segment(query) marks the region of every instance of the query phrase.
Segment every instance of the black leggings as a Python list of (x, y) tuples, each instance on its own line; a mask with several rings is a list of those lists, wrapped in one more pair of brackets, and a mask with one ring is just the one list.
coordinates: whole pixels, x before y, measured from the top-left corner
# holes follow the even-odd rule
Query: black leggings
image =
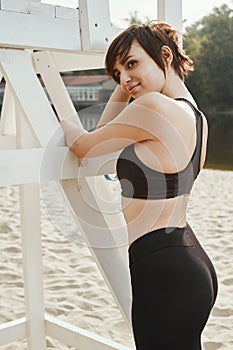
[(201, 350), (201, 335), (217, 296), (217, 278), (213, 265), (188, 225), (184, 228), (159, 229), (146, 234), (134, 241), (129, 248), (129, 257), (132, 287), (133, 296), (132, 313), (133, 332), (137, 350)]

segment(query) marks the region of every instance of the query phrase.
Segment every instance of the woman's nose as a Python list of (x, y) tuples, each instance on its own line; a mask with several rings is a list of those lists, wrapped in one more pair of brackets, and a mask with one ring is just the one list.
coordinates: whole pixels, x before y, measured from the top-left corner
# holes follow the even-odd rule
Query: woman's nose
[(127, 73), (129, 72), (122, 72), (121, 75), (121, 82), (124, 84), (128, 84), (126, 83), (130, 82), (131, 78), (129, 74)]

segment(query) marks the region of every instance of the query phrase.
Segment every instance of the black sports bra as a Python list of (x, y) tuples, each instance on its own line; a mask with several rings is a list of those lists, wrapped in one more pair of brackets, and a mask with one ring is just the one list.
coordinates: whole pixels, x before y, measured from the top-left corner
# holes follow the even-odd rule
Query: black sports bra
[(196, 146), (191, 159), (186, 167), (178, 173), (161, 173), (145, 165), (137, 156), (134, 149), (134, 143), (124, 149), (121, 153), (117, 161), (117, 175), (121, 185), (122, 193), (121, 191), (122, 196), (130, 198), (153, 199), (166, 199), (190, 193), (195, 179), (200, 171), (200, 162), (202, 143), (202, 136), (203, 124), (202, 113), (189, 101), (183, 98), (178, 98), (175, 100), (185, 101), (194, 111), (196, 119)]

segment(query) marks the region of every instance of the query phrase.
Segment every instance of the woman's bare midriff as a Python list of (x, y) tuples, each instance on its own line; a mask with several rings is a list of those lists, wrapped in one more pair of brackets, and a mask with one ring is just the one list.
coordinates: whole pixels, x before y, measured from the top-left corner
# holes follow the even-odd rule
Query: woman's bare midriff
[(157, 200), (147, 200), (143, 199), (131, 198), (122, 197), (121, 201), (122, 205), (123, 214), (127, 224), (129, 243), (129, 245), (138, 238), (143, 235), (154, 230), (167, 227), (184, 227), (186, 224), (186, 213), (188, 202), (189, 195), (184, 195), (169, 199)]

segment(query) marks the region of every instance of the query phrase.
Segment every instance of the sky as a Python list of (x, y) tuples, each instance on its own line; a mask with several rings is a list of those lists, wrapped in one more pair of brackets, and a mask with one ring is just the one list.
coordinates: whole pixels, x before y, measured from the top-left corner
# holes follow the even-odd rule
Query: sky
[[(152, 20), (157, 18), (157, 0), (109, 0), (110, 12), (111, 19), (112, 23), (117, 26), (123, 28), (127, 27), (127, 23), (122, 19), (129, 18), (129, 13), (131, 12), (138, 11), (138, 17), (143, 20), (148, 17)], [(233, 0), (183, 0), (183, 19), (186, 19), (186, 25), (189, 25), (200, 19), (204, 16), (210, 13), (214, 7), (218, 7), (223, 4), (227, 4), (231, 8), (233, 8)], [(78, 3), (78, 0), (42, 0), (42, 2), (47, 3), (58, 4), (63, 6), (72, 7), (77, 7)], [(99, 0), (92, 0), (97, 1)]]

